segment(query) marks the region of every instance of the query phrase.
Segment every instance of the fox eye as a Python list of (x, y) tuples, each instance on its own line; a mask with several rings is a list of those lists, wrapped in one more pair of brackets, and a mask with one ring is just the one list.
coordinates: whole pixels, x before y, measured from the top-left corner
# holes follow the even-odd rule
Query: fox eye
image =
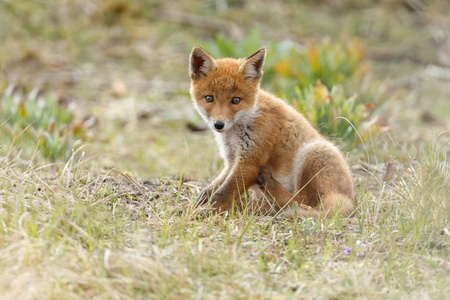
[(238, 97), (234, 97), (231, 102), (233, 104), (239, 104), (241, 102), (241, 98)]
[(205, 96), (205, 98), (206, 102), (211, 103), (214, 101), (213, 96), (209, 95)]

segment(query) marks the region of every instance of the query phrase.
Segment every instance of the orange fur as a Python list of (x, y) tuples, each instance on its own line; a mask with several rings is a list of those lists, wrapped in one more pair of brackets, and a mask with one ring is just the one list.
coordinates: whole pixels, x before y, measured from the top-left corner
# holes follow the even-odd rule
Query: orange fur
[[(214, 60), (205, 50), (194, 46), (190, 57), (191, 95), (197, 110), (214, 132), (225, 164), (224, 168), (199, 197), (198, 206), (210, 200), (214, 209), (219, 212), (228, 210), (244, 193), (246, 189), (259, 189), (264, 195), (264, 199), (254, 199), (250, 206), (266, 214), (281, 211), (288, 217), (329, 216), (339, 211), (345, 217), (353, 212), (353, 185), (350, 171), (341, 152), (329, 141), (319, 134), (304, 117), (282, 100), (259, 88), (266, 51), (261, 49), (249, 57), (239, 60), (228, 58)], [(231, 103), (235, 97), (239, 97), (240, 103)]]

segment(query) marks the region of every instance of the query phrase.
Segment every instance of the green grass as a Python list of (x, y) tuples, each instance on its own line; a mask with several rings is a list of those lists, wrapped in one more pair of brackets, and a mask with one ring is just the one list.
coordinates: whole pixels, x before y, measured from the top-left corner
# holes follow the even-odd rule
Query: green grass
[(0, 97), (0, 125), (1, 142), (6, 143), (13, 140), (14, 145), (19, 145), (26, 152), (31, 149), (34, 153), (33, 147), (36, 143), (36, 148), (46, 157), (53, 162), (60, 158), (69, 158), (71, 150), (77, 148), (81, 142), (81, 138), (85, 130), (84, 121), (73, 122), (74, 115), (73, 110), (58, 102), (64, 101), (64, 96), (61, 95), (57, 98), (53, 96), (42, 97), (38, 96), (39, 92), (36, 88), (26, 95), (20, 92), (14, 91), (14, 86), (10, 85)]
[[(15, 102), (5, 98), (12, 108), (28, 103), (27, 114), (6, 114), (2, 103), (0, 126), (0, 298), (5, 299), (135, 299), (349, 299), (444, 299), (449, 293), (450, 230), (449, 125), (448, 86), (445, 80), (429, 76), (425, 71), (428, 64), (440, 64), (437, 54), (445, 39), (450, 36), (449, 6), (446, 0), (429, 1), (422, 11), (408, 5), (425, 1), (339, 1), (335, 6), (326, 1), (280, 1), (276, 6), (270, 1), (253, 2), (231, 1), (178, 1), (176, 7), (169, 1), (15, 1), (0, 2), (0, 91), (3, 96), (9, 84), (14, 84), (24, 97)], [(310, 45), (329, 41), (330, 48), (357, 37), (373, 67), (374, 73), (363, 82), (328, 74), (330, 80), (344, 80), (344, 97), (333, 91), (336, 107), (350, 105), (346, 100), (356, 91), (366, 88), (364, 82), (380, 89), (370, 95), (387, 95), (382, 111), (383, 122), (392, 129), (389, 133), (374, 134), (369, 129), (363, 143), (346, 154), (353, 171), (357, 203), (355, 217), (347, 218), (291, 220), (253, 215), (247, 212), (230, 212), (227, 216), (198, 216), (192, 206), (202, 187), (222, 167), (211, 133), (193, 132), (186, 127), (187, 123), (201, 124), (186, 93), (189, 88), (187, 60), (191, 45), (212, 46), (219, 33), (224, 44), (227, 30), (171, 22), (163, 13), (187, 12), (236, 23), (242, 30), (242, 43), (231, 42), (230, 55), (245, 56), (263, 46), (289, 45), (302, 52)], [(84, 120), (92, 120), (83, 135), (83, 147), (71, 144), (52, 161), (35, 138), (22, 139), (31, 131), (49, 132), (52, 122), (65, 129)], [(267, 72), (263, 88), (275, 93), (278, 77)], [(72, 101), (73, 110), (56, 104), (54, 95), (62, 94)], [(268, 52), (268, 68), (280, 61), (281, 49)], [(388, 161), (394, 164), (394, 172), (384, 180)], [(304, 102), (313, 107), (303, 113), (321, 112), (305, 96)], [(402, 85), (403, 79), (418, 77), (418, 83)], [(40, 112), (46, 117), (28, 119), (32, 112)], [(32, 89), (39, 90), (39, 96), (25, 98)], [(281, 94), (296, 93), (289, 85)], [(38, 97), (47, 109), (37, 107)]]
[[(4, 271), (0, 277), (0, 292), (7, 298), (42, 297), (59, 298), (193, 298), (197, 297), (252, 298), (284, 297), (329, 298), (365, 297), (374, 298), (420, 298), (426, 295), (433, 298), (443, 297), (449, 292), (447, 274), (450, 241), (449, 222), (449, 168), (444, 156), (449, 146), (436, 143), (427, 153), (413, 161), (398, 166), (392, 182), (383, 182), (379, 176), (365, 173), (357, 188), (358, 206), (355, 217), (343, 220), (337, 216), (329, 220), (311, 219), (290, 221), (279, 218), (254, 216), (246, 212), (236, 212), (226, 216), (208, 216), (198, 219), (192, 205), (199, 188), (195, 182), (172, 179), (143, 181), (113, 170), (101, 174), (85, 165), (77, 153), (66, 165), (43, 166), (14, 159), (15, 154), (2, 152), (0, 164), (1, 212), (2, 220), (0, 265)], [(349, 253), (343, 253), (347, 247), (353, 248)]]

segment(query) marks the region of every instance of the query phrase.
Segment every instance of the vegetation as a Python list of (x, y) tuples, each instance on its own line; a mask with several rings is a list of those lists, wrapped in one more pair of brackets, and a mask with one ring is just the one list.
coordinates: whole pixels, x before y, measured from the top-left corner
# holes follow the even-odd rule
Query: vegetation
[(80, 142), (77, 138), (83, 133), (83, 129), (84, 122), (73, 123), (73, 112), (59, 104), (57, 99), (50, 97), (45, 98), (38, 95), (39, 91), (35, 89), (27, 95), (23, 95), (19, 93), (14, 93), (14, 86), (10, 85), (1, 98), (0, 107), (0, 112), (2, 124), (0, 131), (2, 135), (7, 137), (3, 144), (9, 140), (13, 140), (15, 145), (23, 146), (24, 149), (33, 149), (35, 145), (43, 156), (48, 158), (53, 162), (58, 158), (69, 158), (71, 149), (75, 149)]
[[(264, 71), (263, 84), (270, 85), (273, 90), (297, 109), (325, 135), (340, 141), (346, 149), (350, 149), (368, 140), (370, 135), (375, 135), (388, 129), (381, 121), (381, 116), (376, 114), (380, 109), (385, 100), (385, 96), (375, 87), (370, 85), (371, 64), (364, 60), (364, 51), (357, 38), (345, 43), (331, 44), (329, 39), (317, 44), (311, 42), (305, 47), (299, 47), (291, 42), (282, 41), (278, 43), (273, 43), (268, 46), (268, 56)], [(255, 31), (236, 45), (231, 39), (219, 34), (211, 44), (206, 47), (216, 57), (244, 57), (250, 54), (262, 44), (259, 34)]]
[[(70, 298), (127, 299), (203, 299), (394, 298), (446, 298), (450, 290), (449, 272), (450, 250), (450, 209), (449, 126), (447, 44), (450, 37), (450, 6), (445, 0), (421, 1), (331, 1), (281, 1), (274, 5), (273, 1), (193, 1), (125, 1), (116, 0), (36, 1), (0, 1), (0, 229), (0, 294), (2, 299)], [(353, 171), (358, 209), (352, 218), (288, 220), (233, 211), (225, 216), (200, 216), (192, 206), (202, 187), (221, 166), (213, 137), (203, 132), (188, 95), (187, 56), (193, 44), (201, 45), (215, 56), (245, 57), (265, 45), (268, 49), (263, 86), (286, 100), (343, 148), (352, 149), (346, 154)]]

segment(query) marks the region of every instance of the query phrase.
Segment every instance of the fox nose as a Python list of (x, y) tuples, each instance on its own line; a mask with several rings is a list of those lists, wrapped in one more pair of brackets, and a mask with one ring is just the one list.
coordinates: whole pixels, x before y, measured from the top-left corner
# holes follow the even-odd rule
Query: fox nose
[(221, 121), (215, 121), (214, 123), (214, 127), (219, 130), (223, 129), (225, 125), (225, 123)]

